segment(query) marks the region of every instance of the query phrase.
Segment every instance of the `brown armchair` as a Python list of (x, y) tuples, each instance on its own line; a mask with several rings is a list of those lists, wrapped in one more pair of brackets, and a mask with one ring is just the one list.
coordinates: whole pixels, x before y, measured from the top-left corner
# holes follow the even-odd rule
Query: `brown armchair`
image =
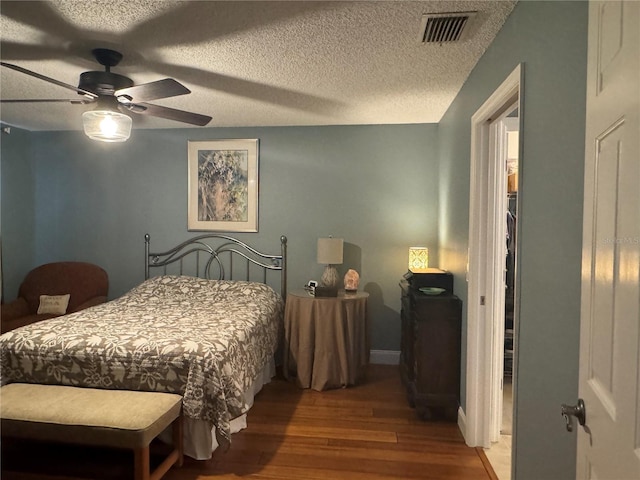
[(60, 315), (61, 314), (44, 313), (38, 314), (41, 295), (63, 295), (70, 294), (67, 307), (65, 313), (72, 313), (107, 301), (108, 285), (108, 276), (105, 270), (94, 264), (82, 262), (56, 262), (39, 266), (29, 272), (20, 286), (17, 299), (12, 302), (1, 305), (0, 320), (0, 333), (4, 333), (19, 327)]

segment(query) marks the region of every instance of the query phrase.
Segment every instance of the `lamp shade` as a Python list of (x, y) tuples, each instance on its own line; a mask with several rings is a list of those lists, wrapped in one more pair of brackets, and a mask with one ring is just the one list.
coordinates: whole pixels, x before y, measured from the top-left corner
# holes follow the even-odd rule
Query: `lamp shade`
[(409, 263), (408, 267), (411, 272), (416, 273), (425, 272), (428, 268), (428, 248), (424, 247), (409, 247)]
[(330, 237), (328, 238), (319, 238), (317, 244), (317, 263), (327, 265), (331, 265), (342, 264), (343, 260), (343, 238), (334, 238)]
[(119, 112), (108, 110), (95, 110), (84, 112), (82, 116), (84, 132), (91, 139), (107, 142), (124, 142), (129, 138), (132, 126), (132, 119), (128, 116)]

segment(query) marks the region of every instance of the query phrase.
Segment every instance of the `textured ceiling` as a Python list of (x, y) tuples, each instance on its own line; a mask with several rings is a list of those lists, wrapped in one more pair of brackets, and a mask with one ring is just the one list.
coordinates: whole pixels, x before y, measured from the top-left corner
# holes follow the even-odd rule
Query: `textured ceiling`
[[(90, 53), (96, 47), (112, 48), (124, 54), (123, 61), (111, 71), (131, 77), (137, 85), (171, 76), (186, 86), (193, 93), (150, 103), (213, 116), (209, 127), (429, 123), (439, 121), (478, 60), (494, 38), (514, 6), (515, 1), (389, 1), (351, 2), (271, 1), (248, 2), (121, 0), (104, 1), (76, 0), (42, 2), (0, 1), (0, 58), (8, 62), (75, 86), (82, 71), (103, 70)], [(0, 121), (31, 130), (80, 130), (81, 112), (94, 107), (61, 103), (2, 103)], [(462, 42), (424, 45), (419, 40), (421, 18), (424, 13), (477, 11)], [(2, 99), (53, 98), (78, 98), (74, 92), (3, 67), (0, 71), (0, 95)], [(134, 115), (134, 128), (180, 128), (192, 125), (146, 116)]]

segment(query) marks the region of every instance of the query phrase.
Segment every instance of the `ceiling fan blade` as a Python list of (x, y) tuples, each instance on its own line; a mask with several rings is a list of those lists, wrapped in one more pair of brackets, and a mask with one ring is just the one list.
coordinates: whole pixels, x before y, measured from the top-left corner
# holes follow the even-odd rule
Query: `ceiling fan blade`
[(125, 96), (128, 100), (136, 103), (182, 95), (192, 93), (183, 85), (170, 77), (164, 79), (117, 90), (114, 94), (117, 97)]
[(190, 84), (212, 89), (234, 95), (304, 111), (313, 111), (322, 115), (345, 107), (344, 103), (331, 99), (282, 87), (267, 84), (228, 75), (213, 72), (202, 69), (146, 60), (145, 65), (161, 74), (182, 79)]
[(212, 117), (195, 113), (180, 110), (157, 105), (142, 103), (138, 104), (130, 103), (121, 103), (120, 107), (139, 114), (154, 116), (200, 126), (205, 126), (211, 121)]
[(48, 82), (62, 87), (76, 92), (80, 94), (88, 97), (94, 99), (99, 96), (94, 93), (65, 83), (43, 75), (37, 73), (23, 68), (16, 65), (11, 64), (4, 62), (0, 62), (0, 65), (39, 79), (43, 80)]
[(59, 103), (82, 104), (89, 104), (95, 101), (91, 99), (0, 99), (0, 103), (55, 103), (53, 102)]

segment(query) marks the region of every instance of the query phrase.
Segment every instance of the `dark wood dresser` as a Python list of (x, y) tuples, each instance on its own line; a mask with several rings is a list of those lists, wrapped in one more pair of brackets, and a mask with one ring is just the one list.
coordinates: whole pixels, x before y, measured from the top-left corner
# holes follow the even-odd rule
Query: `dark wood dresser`
[(456, 421), (460, 398), (461, 344), (461, 329), (462, 301), (453, 294), (446, 292), (439, 295), (428, 295), (411, 286), (405, 279), (400, 284), (402, 294), (401, 315), (401, 343), (400, 368), (402, 380), (407, 389), (408, 401), (422, 420), (441, 418)]

